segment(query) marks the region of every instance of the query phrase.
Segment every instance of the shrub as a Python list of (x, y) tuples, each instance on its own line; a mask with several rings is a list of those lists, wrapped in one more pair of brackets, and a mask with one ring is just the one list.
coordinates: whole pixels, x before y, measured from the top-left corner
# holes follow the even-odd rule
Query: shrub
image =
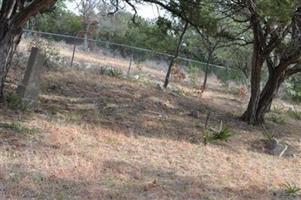
[(103, 75), (109, 76), (112, 77), (122, 78), (123, 76), (123, 72), (122, 70), (111, 67), (101, 67), (99, 71), (100, 74)]
[(6, 97), (6, 102), (9, 108), (15, 110), (20, 110), (24, 111), (28, 109), (29, 108), (29, 104), (25, 103), (16, 93), (10, 92)]
[(122, 70), (113, 68), (110, 68), (106, 73), (106, 75), (113, 77), (121, 78), (123, 75), (123, 74)]
[(296, 76), (291, 78), (283, 85), (285, 85), (285, 89), (286, 95), (290, 97), (293, 100), (299, 102), (301, 102), (301, 78)]
[(45, 56), (46, 57), (45, 66), (49, 68), (53, 67), (53, 63), (56, 65), (66, 65), (65, 60), (64, 58), (60, 56), (59, 50), (55, 47), (54, 43), (50, 40), (44, 40), (36, 36), (35, 36), (31, 42), (30, 43), (28, 49), (30, 52), (32, 47), (36, 47), (42, 50), (42, 52)]
[(272, 116), (271, 114), (271, 121), (277, 124), (285, 124), (286, 122), (285, 118), (279, 115), (277, 115), (273, 114)]
[(198, 83), (197, 83), (200, 72), (200, 70), (198, 66), (196, 65), (190, 64), (192, 65), (188, 65), (188, 72), (191, 83), (193, 87), (196, 87)]
[(301, 120), (301, 112), (300, 112), (295, 109), (289, 109), (288, 111), (288, 115), (292, 118), (296, 119), (297, 120)]

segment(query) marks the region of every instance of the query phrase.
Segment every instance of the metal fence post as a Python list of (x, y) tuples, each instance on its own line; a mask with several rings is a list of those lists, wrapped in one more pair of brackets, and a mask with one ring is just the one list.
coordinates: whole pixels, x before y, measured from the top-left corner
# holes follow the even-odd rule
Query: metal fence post
[(127, 77), (129, 78), (132, 64), (133, 58), (133, 53), (130, 58), (129, 67), (128, 66)]
[(76, 48), (76, 39), (74, 39), (74, 44), (72, 56), (71, 61), (71, 68), (73, 65), (74, 59)]

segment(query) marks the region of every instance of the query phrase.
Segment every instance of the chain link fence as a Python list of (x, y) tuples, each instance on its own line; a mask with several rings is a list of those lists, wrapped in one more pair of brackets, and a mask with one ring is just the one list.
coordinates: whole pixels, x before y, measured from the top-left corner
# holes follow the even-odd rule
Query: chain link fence
[[(29, 30), (24, 30), (23, 40), (20, 46), (28, 49), (32, 46), (38, 46), (44, 49), (48, 57), (51, 64), (84, 69), (98, 69), (104, 73), (110, 73), (114, 75), (126, 76), (136, 79), (145, 79), (155, 81), (159, 83), (163, 83), (170, 62), (174, 55), (172, 55), (151, 50), (107, 41), (86, 39), (67, 35), (33, 31)], [(203, 81), (207, 65), (206, 63), (195, 60), (182, 57), (178, 57), (174, 65), (170, 79), (172, 83), (178, 83), (185, 84), (196, 87), (201, 86)], [(231, 66), (221, 66), (209, 64), (208, 86), (216, 87), (217, 85), (226, 84), (233, 82), (245, 83), (246, 79), (244, 75), (241, 71), (231, 68)]]

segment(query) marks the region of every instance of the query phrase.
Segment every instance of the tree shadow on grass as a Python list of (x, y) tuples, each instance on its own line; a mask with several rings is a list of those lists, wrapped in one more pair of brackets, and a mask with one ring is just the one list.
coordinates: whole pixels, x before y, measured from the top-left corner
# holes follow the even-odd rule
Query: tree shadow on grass
[[(240, 121), (236, 115), (231, 111), (233, 102), (229, 105), (223, 104), (228, 100), (221, 98), (216, 101), (209, 99), (204, 99), (191, 96), (174, 95), (170, 90), (162, 91), (153, 86), (138, 82), (134, 82), (92, 74), (89, 72), (52, 72), (43, 79), (43, 93), (40, 98), (41, 102), (40, 108), (36, 109), (37, 113), (52, 120), (58, 120), (78, 124), (86, 124), (105, 128), (124, 133), (127, 135), (138, 135), (153, 138), (164, 138), (174, 140), (182, 140), (194, 143), (201, 143), (204, 131), (204, 126), (208, 112), (211, 112), (210, 127), (218, 127), (221, 120), (227, 126), (229, 126), (235, 134), (240, 134), (246, 131), (250, 132), (259, 131), (257, 127), (250, 126)], [(26, 113), (21, 116), (22, 119), (28, 119), (33, 116), (33, 112), (27, 115)], [(194, 117), (190, 115), (192, 111), (198, 111), (198, 116)], [(232, 109), (237, 111), (237, 107)]]
[[(183, 140), (188, 142), (200, 144), (203, 140), (204, 132), (204, 126), (208, 112), (211, 112), (211, 117), (208, 125), (215, 128), (219, 127), (221, 120), (225, 126), (230, 128), (233, 136), (238, 135), (239, 137), (245, 133), (249, 134), (254, 132), (260, 133), (262, 128), (249, 125), (239, 120), (239, 116), (243, 111), (236, 100), (229, 102), (223, 95), (215, 97), (199, 98), (192, 95), (176, 95), (170, 90), (164, 91), (160, 90), (153, 85), (145, 84), (145, 83), (120, 79), (97, 75), (92, 76), (90, 72), (86, 72), (82, 75), (72, 73), (71, 74), (59, 75), (54, 79), (50, 79), (46, 77), (43, 89), (44, 93), (41, 97), (41, 110), (46, 110), (46, 115), (55, 120), (61, 120), (77, 124), (86, 124), (96, 126), (113, 130), (130, 136), (134, 135), (155, 138), (177, 140)], [(192, 111), (198, 111), (198, 116), (194, 117), (190, 115)]]
[[(211, 126), (218, 126), (221, 120), (226, 123), (235, 124), (238, 120), (236, 116), (216, 106), (209, 105), (201, 99), (195, 97), (185, 96), (175, 96), (171, 91), (161, 91), (152, 86), (147, 86), (140, 83), (132, 83), (128, 81), (114, 79), (100, 76), (98, 82), (87, 81), (87, 83), (81, 84), (65, 77), (56, 80), (57, 82), (52, 85), (48, 83), (48, 88), (44, 89), (45, 93), (42, 97), (42, 107), (49, 112), (54, 114), (54, 118), (56, 118), (56, 113), (65, 114), (65, 120), (77, 123), (83, 123), (95, 125), (119, 131), (131, 133), (148, 137), (165, 138), (177, 140), (185, 140), (190, 142), (192, 138), (201, 135), (204, 131), (204, 126), (208, 112), (212, 113), (210, 121)], [(198, 111), (198, 117), (193, 117), (189, 115), (193, 111)]]

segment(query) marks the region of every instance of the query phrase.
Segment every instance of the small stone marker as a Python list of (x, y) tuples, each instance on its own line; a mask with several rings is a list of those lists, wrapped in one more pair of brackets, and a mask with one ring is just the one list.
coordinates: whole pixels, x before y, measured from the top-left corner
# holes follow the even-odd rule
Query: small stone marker
[(287, 150), (288, 150), (288, 146), (285, 144), (280, 143), (277, 139), (273, 138), (270, 142), (269, 146), (270, 150), (270, 152), (271, 154), (279, 157), (283, 157)]
[(22, 98), (22, 100), (32, 103), (36, 102), (37, 99), (39, 94), (40, 84), (40, 77), (45, 59), (45, 57), (41, 52), (41, 50), (35, 47), (34, 46), (31, 50), (31, 54), (28, 63), (23, 80), (18, 86), (17, 90), (17, 94)]
[(201, 117), (201, 113), (199, 111), (195, 110), (193, 110), (190, 114), (189, 112), (189, 116), (193, 117), (194, 118), (199, 119)]

